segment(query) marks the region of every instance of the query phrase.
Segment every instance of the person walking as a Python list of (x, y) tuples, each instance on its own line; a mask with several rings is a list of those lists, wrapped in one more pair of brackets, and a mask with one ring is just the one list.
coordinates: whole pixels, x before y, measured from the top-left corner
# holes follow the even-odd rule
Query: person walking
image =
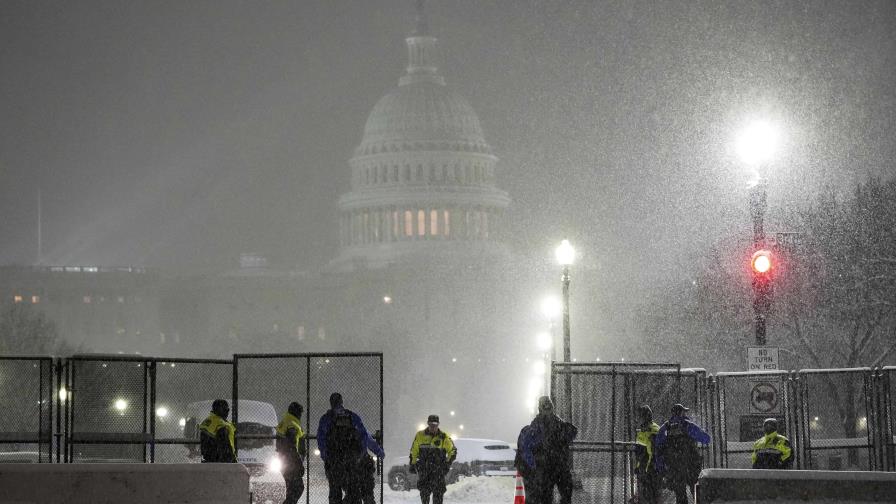
[(451, 437), (439, 429), (439, 416), (433, 414), (428, 417), (426, 428), (416, 433), (410, 449), (410, 472), (418, 474), (418, 487), (422, 504), (430, 504), (430, 496), (432, 496), (432, 504), (442, 504), (444, 494), (446, 490), (446, 477), (456, 456), (457, 452)]
[(794, 459), (790, 441), (785, 437), (778, 433), (778, 421), (774, 418), (767, 418), (763, 424), (764, 436), (754, 443), (751, 457), (753, 469), (791, 469)]
[(571, 454), (570, 445), (577, 435), (577, 428), (572, 424), (559, 418), (554, 412), (554, 407), (550, 398), (544, 395), (538, 399), (538, 414), (530, 424), (522, 444), (522, 455), (526, 465), (534, 470), (535, 488), (536, 486), (535, 501), (539, 504), (551, 504), (553, 500), (553, 491), (556, 486), (560, 494), (561, 504), (571, 504), (573, 485), (571, 469)]
[(366, 455), (368, 449), (376, 454), (380, 458), (384, 457), (384, 451), (369, 434), (359, 416), (355, 413), (344, 408), (342, 395), (334, 392), (330, 397), (330, 409), (320, 419), (317, 431), (318, 450), (323, 461), (329, 486), (329, 504), (360, 504), (363, 479), (361, 471), (362, 457)]
[(284, 504), (297, 504), (305, 489), (303, 479), (305, 471), (304, 460), (306, 455), (305, 434), (301, 426), (300, 420), (304, 409), (298, 402), (292, 402), (276, 428), (276, 449), (281, 460), (281, 471), (285, 481), (286, 493)]
[(217, 399), (213, 401), (210, 414), (199, 426), (200, 436), (200, 449), (203, 463), (236, 463), (235, 448), (235, 426), (227, 420), (230, 410), (228, 402), (223, 399)]
[(527, 504), (536, 504), (538, 491), (536, 485), (534, 468), (529, 466), (526, 462), (521, 448), (525, 443), (531, 429), (531, 425), (524, 425), (517, 438), (517, 446), (516, 455), (514, 461), (514, 466), (523, 480), (524, 490)]
[(637, 504), (660, 504), (661, 480), (657, 471), (655, 461), (655, 438), (660, 428), (653, 420), (652, 410), (648, 404), (642, 404), (637, 410), (637, 416), (639, 423), (636, 430), (635, 459), (635, 473), (637, 477)]
[(667, 485), (676, 494), (676, 504), (688, 504), (687, 488), (690, 488), (692, 495), (702, 467), (702, 457), (696, 443), (705, 445), (709, 444), (711, 439), (709, 435), (687, 417), (686, 412), (690, 410), (681, 404), (674, 404), (671, 409), (671, 417), (659, 429), (655, 438), (655, 445), (657, 449), (656, 462), (658, 471), (666, 478)]

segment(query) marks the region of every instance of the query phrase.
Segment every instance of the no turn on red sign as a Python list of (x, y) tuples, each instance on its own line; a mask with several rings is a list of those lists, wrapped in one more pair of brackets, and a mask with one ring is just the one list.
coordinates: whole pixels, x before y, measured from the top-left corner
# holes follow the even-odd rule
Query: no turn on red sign
[(747, 364), (747, 371), (775, 371), (779, 369), (779, 349), (776, 347), (748, 347)]

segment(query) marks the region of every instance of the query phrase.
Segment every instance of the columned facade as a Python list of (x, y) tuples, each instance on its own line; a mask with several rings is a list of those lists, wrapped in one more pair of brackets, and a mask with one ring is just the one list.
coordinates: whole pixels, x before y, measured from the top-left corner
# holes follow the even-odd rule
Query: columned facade
[(385, 267), (417, 254), (457, 257), (491, 255), (503, 257), (507, 252), (498, 240), (501, 221), (510, 198), (495, 186), (496, 158), (484, 138), (477, 115), (466, 100), (448, 88), (435, 63), (437, 39), (427, 33), (425, 21), (418, 17), (417, 29), (407, 40), (409, 62), (405, 73), (399, 80), (399, 86), (380, 100), (369, 115), (362, 140), (349, 163), (352, 171), (351, 191), (340, 198), (340, 254), (330, 265), (335, 270), (350, 270), (360, 263), (369, 268)]

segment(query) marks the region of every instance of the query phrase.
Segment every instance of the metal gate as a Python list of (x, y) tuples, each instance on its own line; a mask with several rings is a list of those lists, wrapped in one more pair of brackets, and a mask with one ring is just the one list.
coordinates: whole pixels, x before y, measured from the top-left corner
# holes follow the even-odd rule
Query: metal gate
[(63, 369), (65, 394), (65, 441), (67, 462), (199, 462), (198, 437), (195, 427), (209, 412), (206, 404), (217, 398), (232, 400), (232, 361), (207, 359), (160, 359), (137, 356), (83, 355), (70, 358)]
[(805, 459), (801, 467), (807, 469), (848, 470), (874, 470), (876, 466), (872, 438), (875, 427), (872, 413), (872, 373), (870, 368), (802, 370), (798, 373), (799, 406), (800, 414), (798, 446)]
[(53, 384), (53, 359), (49, 357), (0, 357), (0, 453), (0, 462), (51, 462), (53, 451), (53, 421), (54, 417)]
[(625, 503), (635, 493), (631, 453), (634, 446), (636, 423), (634, 419), (635, 408), (641, 404), (649, 404), (655, 412), (668, 412), (672, 405), (681, 401), (683, 388), (688, 388), (690, 394), (693, 389), (682, 386), (684, 380), (697, 379), (698, 372), (691, 373), (685, 378), (678, 364), (596, 363), (575, 363), (553, 362), (551, 373), (551, 394), (555, 404), (555, 411), (578, 427), (578, 439), (572, 444), (574, 481), (577, 486), (572, 499), (577, 503), (616, 502)]
[[(719, 373), (709, 382), (712, 401), (712, 466), (727, 468), (750, 468), (752, 464), (750, 456), (753, 443), (763, 435), (762, 424), (766, 418), (773, 417), (778, 419), (780, 433), (791, 438), (795, 445), (799, 447), (799, 432), (793, 390), (792, 375), (785, 371), (768, 371), (764, 372), (743, 372)], [(802, 457), (797, 456), (796, 462), (800, 465)]]
[[(376, 431), (382, 432), (384, 423), (383, 396), (383, 353), (315, 353), (311, 354), (234, 354), (234, 394), (238, 399), (233, 406), (233, 418), (237, 425), (237, 442), (238, 456), (243, 457), (246, 452), (263, 453), (261, 446), (273, 444), (274, 432), (255, 429), (250, 418), (257, 418), (271, 406), (281, 415), (293, 400), (304, 406), (304, 418), (300, 420), (308, 435), (308, 457), (306, 463), (306, 484), (305, 501), (326, 504), (328, 500), (328, 486), (317, 443), (318, 420), (329, 410), (329, 395), (334, 392), (342, 393), (345, 407), (360, 416), (371, 435)], [(255, 482), (254, 491), (259, 500), (283, 501), (283, 481), (279, 480)], [(379, 502), (383, 502), (383, 461), (376, 460), (378, 476), (375, 491), (379, 496)]]

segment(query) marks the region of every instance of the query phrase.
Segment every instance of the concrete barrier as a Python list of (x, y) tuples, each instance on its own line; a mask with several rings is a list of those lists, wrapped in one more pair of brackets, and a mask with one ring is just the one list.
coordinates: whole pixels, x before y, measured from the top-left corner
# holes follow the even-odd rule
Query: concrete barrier
[(249, 473), (241, 464), (0, 464), (0, 504), (124, 504), (245, 504), (249, 502)]
[(754, 470), (750, 469), (705, 469), (700, 474), (697, 493), (697, 504), (721, 503), (732, 501), (768, 502), (783, 501), (816, 502), (896, 502), (896, 473), (857, 471)]

